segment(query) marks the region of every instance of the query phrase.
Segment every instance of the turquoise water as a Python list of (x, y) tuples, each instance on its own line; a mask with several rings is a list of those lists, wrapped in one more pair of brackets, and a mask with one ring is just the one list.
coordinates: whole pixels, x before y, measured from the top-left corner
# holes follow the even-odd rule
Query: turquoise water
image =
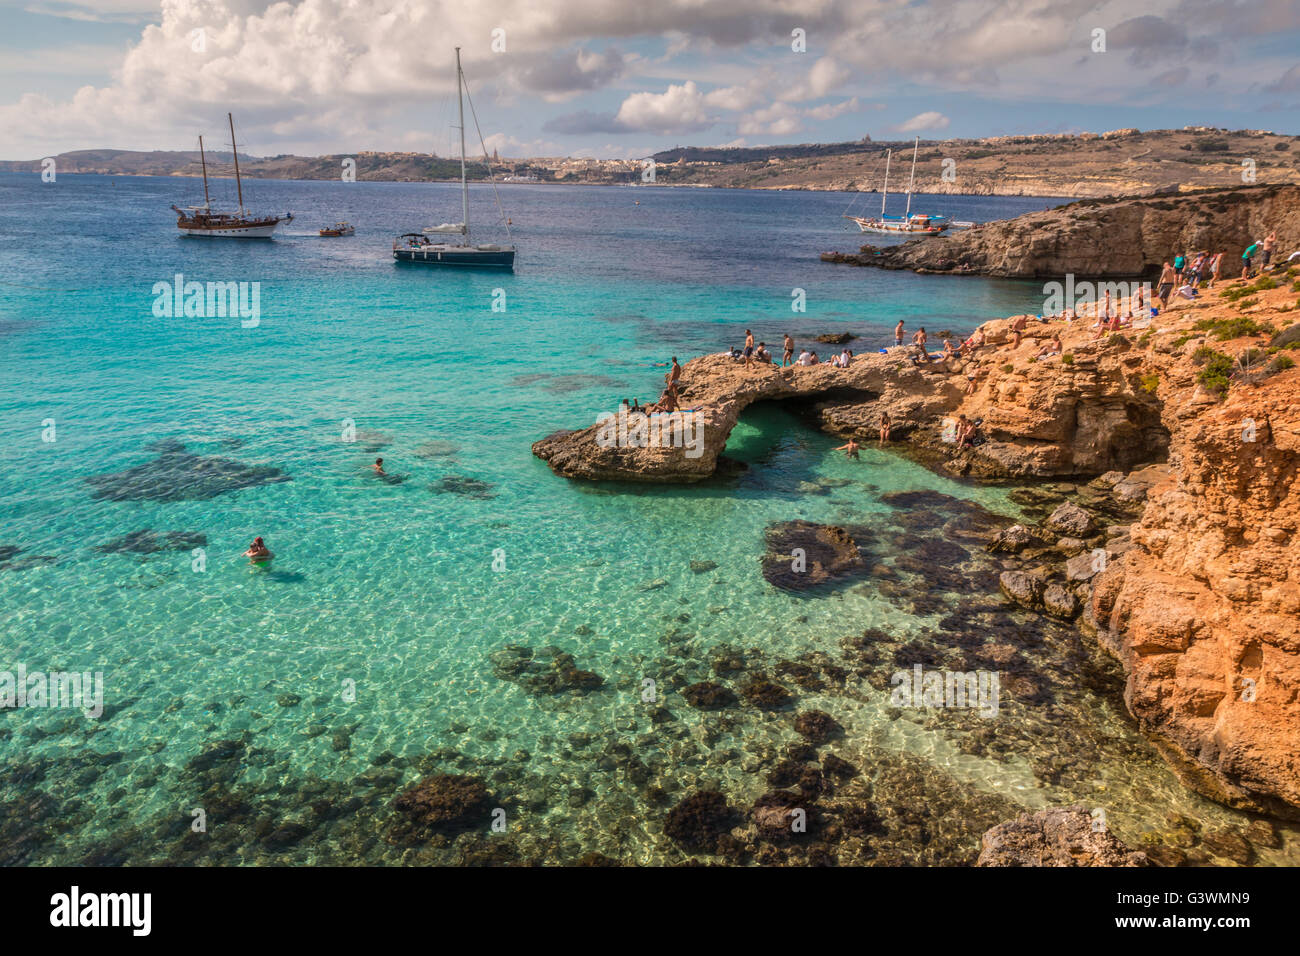
[[(693, 488), (576, 485), (553, 475), (529, 447), (555, 428), (585, 426), (624, 397), (654, 398), (667, 360), (741, 343), (746, 326), (768, 342), (848, 329), (859, 349), (883, 344), (895, 321), (963, 332), (986, 318), (1037, 308), (1037, 285), (918, 276), (822, 265), (816, 253), (861, 241), (841, 226), (844, 195), (514, 186), (502, 190), (520, 250), (515, 276), (395, 267), (387, 252), (392, 234), (450, 218), (454, 188), (415, 184), (253, 183), (258, 208), (292, 209), (298, 218), (270, 244), (177, 239), (168, 205), (193, 201), (191, 180), (0, 175), (0, 513), (0, 545), (20, 549), (0, 571), (1, 668), (104, 671), (107, 715), (95, 722), (69, 711), (7, 711), (0, 722), (0, 803), (29, 820), (7, 862), (465, 862), (462, 843), (402, 849), (385, 838), (393, 792), (432, 769), (484, 775), (509, 814), (511, 850), (522, 858), (564, 863), (593, 851), (627, 862), (671, 862), (682, 854), (662, 833), (663, 799), (709, 782), (744, 807), (766, 788), (761, 772), (774, 751), (796, 739), (788, 716), (741, 708), (721, 718), (686, 707), (673, 686), (709, 676), (706, 660), (721, 647), (743, 648), (757, 670), (840, 652), (844, 637), (873, 628), (940, 658), (952, 645), (932, 638), (944, 610), (887, 597), (869, 580), (809, 596), (776, 591), (758, 573), (767, 526), (799, 518), (873, 527), (881, 564), (897, 567), (934, 529), (909, 527), (888, 493), (929, 489), (1015, 518), (1007, 489), (957, 484), (895, 454), (870, 449), (852, 463), (787, 410), (754, 408), (733, 435), (727, 453), (751, 464), (742, 475)], [(799, 707), (830, 711), (849, 732), (836, 751), (869, 767), (905, 767), (922, 785), (1000, 801), (988, 813), (1081, 800), (1107, 807), (1112, 827), (1134, 841), (1178, 812), (1223, 828), (1245, 820), (1185, 792), (1118, 707), (1115, 672), (1087, 687), (1069, 669), (1094, 656), (1068, 631), (987, 607), (988, 621), (1030, 643), (1019, 656), (1047, 689), (1008, 704), (996, 724), (1015, 747), (972, 747), (965, 715), (898, 716), (872, 679), (852, 677), (844, 688), (796, 689)], [(494, 674), (490, 655), (507, 643), (560, 647), (605, 680), (599, 691), (536, 696)], [(260, 324), (245, 329), (236, 317), (156, 317), (153, 287), (179, 273), (194, 281), (260, 282)], [(971, 836), (956, 822), (948, 851), (927, 856), (905, 825), (878, 839), (884, 858), (957, 863)], [(235, 488), (186, 484), (212, 461), (277, 470), (288, 479)], [(190, 545), (146, 554), (100, 549), (142, 530), (204, 537), (202, 571)], [(943, 210), (958, 219), (1000, 219), (1051, 200), (942, 198)], [(624, 741), (650, 766), (651, 786), (601, 762), (601, 751)], [(245, 742), (216, 780), (192, 761), (216, 741)], [(194, 806), (213, 807), (209, 839), (183, 839)], [(256, 569), (238, 554), (261, 534), (277, 559)], [(314, 229), (344, 217), (358, 224), (355, 238), (319, 240)], [(299, 821), (307, 835), (267, 842), (267, 821)], [(104, 498), (89, 479), (143, 466)], [(1057, 748), (1078, 750), (1066, 774), (1041, 770)], [(665, 722), (641, 696), (648, 677), (673, 718)], [(875, 779), (877, 805), (904, 804), (885, 776)], [(490, 192), (475, 190), (472, 217), (491, 220)], [(399, 481), (381, 482), (367, 466), (379, 454)], [(940, 816), (968, 815), (967, 797), (950, 797)], [(311, 816), (321, 794), (345, 812)], [(793, 288), (806, 290), (807, 312), (790, 311)], [(1295, 853), (1285, 848), (1256, 851), (1264, 863)]]

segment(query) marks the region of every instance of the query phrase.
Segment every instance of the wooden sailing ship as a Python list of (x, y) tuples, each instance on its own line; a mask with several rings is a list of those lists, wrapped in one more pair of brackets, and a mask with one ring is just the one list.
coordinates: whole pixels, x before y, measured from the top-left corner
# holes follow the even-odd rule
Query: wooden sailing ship
[(232, 114), (228, 113), (231, 134), (238, 202), (237, 212), (222, 212), (213, 210), (211, 204), (205, 154), (201, 135), (199, 140), (204, 189), (204, 205), (181, 208), (174, 205), (170, 207), (178, 214), (177, 227), (183, 236), (217, 238), (271, 238), (279, 223), (292, 221), (293, 214), (260, 216), (249, 213), (243, 205), (242, 184)]

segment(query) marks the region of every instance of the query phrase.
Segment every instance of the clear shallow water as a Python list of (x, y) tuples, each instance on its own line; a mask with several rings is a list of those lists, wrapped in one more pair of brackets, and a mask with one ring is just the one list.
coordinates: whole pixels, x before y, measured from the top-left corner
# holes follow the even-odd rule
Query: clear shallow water
[[(514, 186), (501, 189), (521, 252), (515, 276), (395, 267), (387, 253), (392, 234), (452, 218), (457, 190), (441, 185), (253, 182), (253, 204), (299, 217), (270, 244), (178, 239), (168, 205), (194, 200), (190, 180), (0, 175), (0, 544), (23, 549), (0, 574), (1, 668), (103, 670), (110, 716), (98, 723), (57, 711), (6, 712), (0, 722), (0, 801), (38, 823), (10, 838), (14, 862), (164, 860), (235, 862), (460, 862), (455, 845), (411, 852), (384, 840), (393, 790), (432, 769), (483, 774), (509, 809), (521, 857), (563, 862), (595, 850), (626, 862), (671, 862), (682, 852), (661, 834), (665, 806), (695, 785), (719, 785), (742, 808), (763, 792), (771, 755), (794, 740), (790, 717), (743, 707), (720, 718), (685, 706), (673, 686), (713, 676), (707, 662), (718, 647), (746, 648), (751, 671), (771, 673), (783, 661), (841, 655), (843, 638), (874, 627), (939, 666), (954, 644), (935, 638), (945, 611), (865, 582), (806, 597), (774, 590), (758, 572), (767, 526), (800, 517), (876, 528), (880, 563), (893, 568), (929, 537), (882, 495), (928, 489), (1016, 517), (1005, 488), (964, 486), (874, 448), (853, 464), (832, 453), (833, 442), (780, 409), (755, 408), (731, 438), (728, 453), (753, 464), (742, 476), (696, 488), (587, 486), (555, 478), (528, 446), (555, 428), (584, 425), (625, 397), (654, 398), (664, 371), (652, 364), (740, 343), (746, 326), (768, 341), (850, 330), (858, 350), (886, 342), (896, 321), (963, 332), (984, 319), (1036, 308), (1042, 291), (1032, 284), (925, 277), (820, 264), (817, 252), (861, 243), (838, 219), (848, 200), (841, 194)], [(1093, 656), (1068, 630), (987, 609), (988, 644), (1022, 641), (1021, 666), (1041, 677), (1040, 693), (1011, 697), (995, 725), (1005, 750), (973, 745), (969, 714), (897, 714), (872, 679), (853, 675), (844, 686), (795, 687), (799, 709), (826, 709), (848, 730), (835, 750), (864, 768), (886, 810), (928, 795), (946, 836), (928, 857), (905, 820), (878, 839), (877, 859), (957, 863), (983, 816), (1076, 801), (1106, 806), (1110, 825), (1134, 842), (1178, 812), (1223, 828), (1245, 820), (1185, 792), (1116, 705), (1113, 672), (1093, 689), (1070, 671)], [(191, 454), (278, 469), (292, 479), (181, 501), (136, 498), (176, 463), (148, 446), (165, 439)], [(558, 645), (606, 681), (598, 692), (537, 697), (494, 674), (490, 654), (505, 644)], [(243, 329), (236, 318), (156, 318), (153, 287), (179, 273), (190, 280), (260, 282), (261, 324)], [(97, 548), (142, 529), (205, 535), (206, 570), (194, 572), (189, 548), (144, 555)], [(931, 204), (958, 219), (996, 219), (1050, 204), (1049, 200), (942, 197)], [(248, 733), (245, 751), (215, 780), (192, 762), (207, 746)], [(153, 462), (122, 500), (95, 499), (89, 479)], [(198, 847), (180, 842), (195, 804), (235, 822)], [(601, 762), (601, 751), (623, 742), (651, 767), (649, 784)], [(278, 555), (270, 569), (254, 569), (236, 555), (259, 533)], [(306, 837), (267, 842), (265, 820), (304, 822)], [(356, 237), (323, 241), (314, 229), (343, 217), (357, 224)], [(673, 718), (656, 720), (639, 692), (648, 675)], [(307, 807), (322, 794), (350, 811), (318, 820)], [(492, 220), (490, 191), (474, 190), (472, 220)], [(402, 483), (382, 483), (367, 468), (378, 453)], [(988, 588), (947, 588), (948, 609)], [(807, 313), (790, 312), (793, 288), (806, 290)], [(1265, 863), (1295, 855), (1285, 848), (1257, 851)], [(1048, 766), (1062, 749), (1074, 753), (1066, 771)], [(254, 808), (243, 815), (226, 805), (234, 792)], [(56, 421), (57, 441), (40, 440), (44, 420)], [(863, 669), (887, 677), (899, 657)], [(343, 421), (355, 421), (357, 442), (343, 441)]]

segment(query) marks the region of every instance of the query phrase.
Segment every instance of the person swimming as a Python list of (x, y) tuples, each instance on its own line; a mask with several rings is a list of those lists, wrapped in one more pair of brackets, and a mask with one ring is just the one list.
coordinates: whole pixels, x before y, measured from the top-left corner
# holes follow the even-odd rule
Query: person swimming
[(257, 536), (247, 550), (241, 555), (248, 557), (253, 561), (256, 562), (270, 559), (273, 555), (271, 551), (266, 547), (262, 537)]
[(386, 474), (383, 465), (383, 459), (381, 457), (376, 459), (372, 467), (376, 474), (381, 475), (381, 476)]
[(847, 459), (859, 460), (859, 445), (855, 439), (850, 437), (846, 444), (838, 447), (833, 450), (845, 450)]

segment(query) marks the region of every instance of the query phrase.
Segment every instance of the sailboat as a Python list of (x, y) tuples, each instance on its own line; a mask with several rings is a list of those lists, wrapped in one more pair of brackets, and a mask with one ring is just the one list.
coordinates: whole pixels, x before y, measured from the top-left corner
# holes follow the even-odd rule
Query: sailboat
[[(465, 85), (460, 57), (460, 47), (455, 47), (456, 57), (460, 149), (462, 214), (460, 223), (447, 223), (425, 228), (421, 233), (407, 233), (397, 237), (393, 243), (393, 257), (400, 262), (411, 262), (431, 265), (483, 267), (513, 269), (516, 248), (513, 244), (471, 243), (468, 214), (464, 116)], [(429, 235), (458, 234), (463, 237), (459, 242), (431, 240)], [(471, 99), (469, 106), (478, 130), (478, 123)], [(505, 219), (506, 229), (509, 237), (509, 220)], [(496, 201), (500, 210), (499, 194)]]
[(242, 195), (242, 186), (232, 114), (228, 113), (239, 204), (237, 212), (227, 213), (213, 211), (210, 202), (205, 152), (201, 135), (199, 139), (204, 188), (204, 205), (183, 208), (170, 206), (178, 215), (177, 226), (183, 236), (225, 238), (271, 238), (276, 227), (282, 222), (290, 222), (293, 218), (291, 213), (281, 216), (258, 216), (250, 214), (244, 207)]
[(932, 236), (941, 234), (951, 225), (946, 217), (923, 214), (910, 214), (910, 209), (919, 138), (917, 136), (914, 146), (914, 151), (907, 195), (907, 207), (903, 217), (887, 216), (885, 212), (888, 193), (888, 178), (892, 150), (887, 151), (881, 213), (879, 217), (866, 218), (846, 215), (842, 217), (856, 222), (862, 232), (886, 234), (903, 234), (917, 236)]

